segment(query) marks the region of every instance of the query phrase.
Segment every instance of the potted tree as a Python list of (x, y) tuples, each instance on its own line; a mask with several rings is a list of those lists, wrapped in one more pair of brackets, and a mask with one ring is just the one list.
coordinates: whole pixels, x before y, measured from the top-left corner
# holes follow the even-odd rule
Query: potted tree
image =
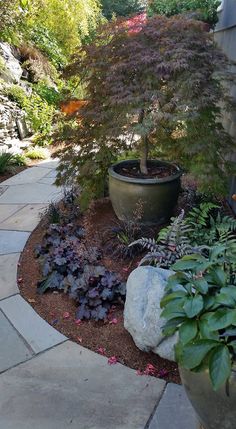
[[(87, 102), (78, 112), (79, 120), (73, 138), (67, 139), (65, 148), (61, 154), (61, 164), (59, 174), (59, 181), (71, 177), (76, 178), (86, 191), (86, 195), (97, 195), (97, 189), (104, 191), (104, 183), (109, 165), (126, 151), (135, 150), (139, 159), (126, 160), (112, 166), (109, 171), (109, 185), (111, 202), (119, 219), (131, 219), (138, 202), (143, 201), (143, 223), (160, 223), (169, 218), (179, 195), (181, 171), (176, 162), (188, 167), (197, 177), (202, 187), (213, 192), (222, 188), (230, 170), (230, 165), (225, 156), (232, 149), (232, 140), (226, 135), (220, 122), (220, 113), (219, 100), (226, 99), (226, 90), (221, 84), (223, 73), (226, 77), (227, 60), (215, 45), (201, 22), (187, 19), (181, 16), (169, 18), (158, 16), (149, 19), (143, 14), (132, 19), (113, 21), (103, 27), (92, 45), (82, 47), (66, 71), (67, 76), (79, 76), (85, 90)], [(157, 156), (175, 163), (173, 164), (156, 160)]]
[(185, 256), (171, 267), (175, 272), (169, 279), (166, 289), (166, 293), (161, 304), (163, 308), (162, 316), (167, 320), (164, 329), (164, 335), (170, 335), (178, 331), (179, 339), (176, 348), (176, 359), (179, 364), (181, 377), (188, 396), (200, 419), (205, 429), (234, 429), (236, 418), (235, 402), (236, 396), (236, 380), (235, 369), (236, 347), (236, 288), (235, 241), (231, 241), (230, 244), (218, 244), (211, 248), (208, 257), (197, 254)]

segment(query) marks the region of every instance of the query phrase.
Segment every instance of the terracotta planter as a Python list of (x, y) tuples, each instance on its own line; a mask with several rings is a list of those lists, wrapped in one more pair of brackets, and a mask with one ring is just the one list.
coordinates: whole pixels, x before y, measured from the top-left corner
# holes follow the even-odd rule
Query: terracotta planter
[(149, 161), (149, 165), (174, 167), (174, 174), (170, 176), (158, 179), (147, 179), (126, 177), (118, 173), (119, 167), (126, 167), (139, 164), (137, 160), (123, 161), (112, 166), (109, 170), (109, 193), (113, 208), (119, 220), (130, 220), (134, 219), (134, 212), (141, 201), (143, 212), (143, 216), (141, 222), (145, 224), (161, 224), (169, 220), (172, 214), (179, 195), (181, 185), (180, 180), (182, 173), (179, 167), (169, 163), (160, 161)]

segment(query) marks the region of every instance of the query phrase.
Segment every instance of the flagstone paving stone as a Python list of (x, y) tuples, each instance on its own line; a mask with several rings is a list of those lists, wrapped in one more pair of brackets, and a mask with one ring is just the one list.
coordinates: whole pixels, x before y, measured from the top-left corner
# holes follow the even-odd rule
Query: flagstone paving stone
[(0, 407), (1, 423), (4, 429), (56, 429), (143, 429), (164, 389), (165, 382), (151, 377), (140, 377), (132, 370), (119, 364), (111, 366), (107, 365), (107, 359), (69, 341), (9, 371), (0, 378)]
[(148, 429), (200, 429), (200, 425), (198, 421), (195, 413), (187, 397), (183, 387), (171, 383), (167, 385), (167, 386), (161, 400), (150, 424)]
[(37, 167), (32, 167), (28, 169), (27, 169), (20, 173), (4, 181), (4, 185), (21, 185), (25, 184), (34, 183), (38, 181), (48, 174), (51, 170), (49, 168)]
[[(4, 371), (10, 368), (15, 365), (20, 363), (30, 358), (34, 354), (30, 350), (26, 345), (22, 338), (18, 334), (16, 330), (15, 330), (0, 310), (0, 345), (1, 343), (0, 350), (0, 372)], [(3, 429), (4, 427), (0, 418), (0, 428)], [(2, 403), (1, 399), (0, 401), (1, 405)]]
[(32, 183), (34, 184), (18, 185), (9, 186), (7, 190), (0, 196), (0, 204), (42, 204), (58, 200), (62, 197), (62, 192), (56, 187), (52, 185), (48, 185), (37, 183)]
[(0, 255), (4, 255), (14, 253), (18, 253), (22, 251), (28, 239), (30, 234), (27, 232), (18, 231), (0, 230)]
[(56, 169), (57, 168), (59, 164), (59, 160), (57, 159), (53, 159), (48, 160), (44, 160), (40, 162), (35, 166), (39, 168), (43, 167), (52, 169)]
[(9, 205), (7, 204), (1, 204), (0, 209), (0, 223), (4, 221), (10, 217), (25, 206), (24, 204)]
[(17, 284), (17, 265), (19, 260), (20, 254), (21, 253), (15, 253), (13, 254), (5, 255), (1, 255), (0, 258), (0, 299), (2, 299), (10, 296), (14, 294), (19, 293), (19, 290)]
[(0, 230), (2, 229), (24, 231), (29, 231), (29, 232), (33, 231), (38, 224), (40, 220), (40, 215), (47, 206), (46, 204), (36, 204), (32, 205), (27, 205), (22, 208), (3, 222), (0, 222)]
[(67, 338), (56, 330), (39, 316), (27, 302), (19, 295), (15, 295), (5, 300), (0, 301), (0, 308), (12, 324), (31, 347), (36, 354), (50, 348), (60, 343), (64, 342)]

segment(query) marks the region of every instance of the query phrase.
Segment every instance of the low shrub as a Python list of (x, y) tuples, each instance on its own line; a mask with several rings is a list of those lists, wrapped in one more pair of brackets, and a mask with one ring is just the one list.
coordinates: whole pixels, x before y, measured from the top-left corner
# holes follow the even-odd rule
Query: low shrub
[(10, 153), (6, 152), (2, 152), (0, 155), (0, 174), (4, 174), (9, 168), (13, 159), (13, 155)]
[(227, 392), (227, 381), (230, 376), (232, 367), (236, 357), (236, 314), (235, 310), (236, 302), (236, 247), (232, 253), (227, 244), (217, 244), (211, 248), (208, 257), (194, 254), (183, 258), (171, 267), (176, 273), (169, 278), (166, 289), (166, 293), (161, 303), (163, 309), (162, 316), (166, 321), (163, 332), (166, 335), (171, 335), (178, 331), (178, 342), (176, 348), (176, 360), (183, 367), (195, 372), (209, 370), (209, 374), (214, 390), (218, 390), (224, 383)]
[(145, 257), (141, 260), (140, 265), (145, 264), (151, 264), (165, 268), (169, 268), (177, 261), (183, 257), (195, 253), (208, 255), (210, 248), (218, 243), (223, 245), (227, 245), (230, 250), (236, 249), (236, 239), (235, 235), (236, 227), (236, 220), (233, 218), (221, 212), (220, 207), (215, 204), (210, 202), (201, 203), (199, 207), (194, 207), (186, 217), (183, 209), (179, 216), (172, 218), (169, 226), (161, 230), (158, 236), (157, 240), (153, 238), (142, 238), (137, 240), (130, 244), (131, 247), (139, 245), (144, 249), (150, 250)]
[(70, 223), (65, 225), (55, 224), (50, 225), (44, 238), (42, 246), (38, 246), (36, 250), (36, 256), (41, 257), (43, 275), (44, 279), (38, 284), (38, 291), (40, 294), (44, 293), (48, 290), (58, 290), (68, 294), (78, 302), (79, 306), (76, 315), (77, 319), (88, 319), (103, 320), (107, 317), (109, 310), (114, 303), (119, 302), (123, 302), (125, 291), (125, 286), (120, 281), (116, 274), (107, 270), (100, 263), (101, 256), (99, 251), (94, 247), (87, 248), (83, 243), (82, 239), (85, 231), (81, 228)]
[(46, 149), (42, 147), (38, 147), (37, 146), (27, 149), (27, 150), (24, 154), (25, 157), (30, 159), (33, 160), (41, 159), (42, 160), (47, 159), (49, 156), (49, 151)]
[(25, 111), (26, 115), (26, 120), (30, 126), (33, 132), (36, 132), (45, 135), (49, 134), (51, 131), (52, 124), (54, 112), (54, 106), (50, 105), (37, 94), (33, 92), (31, 94), (27, 94), (20, 86), (16, 85), (12, 85), (4, 90), (6, 94), (12, 101), (14, 101)]
[(212, 26), (216, 23), (218, 19), (217, 14), (217, 9), (221, 2), (220, 0), (153, 0), (149, 2), (148, 11), (149, 15), (157, 14), (160, 15), (165, 15), (169, 17), (175, 15), (183, 13), (191, 12), (195, 12), (197, 18), (202, 20), (208, 23)]

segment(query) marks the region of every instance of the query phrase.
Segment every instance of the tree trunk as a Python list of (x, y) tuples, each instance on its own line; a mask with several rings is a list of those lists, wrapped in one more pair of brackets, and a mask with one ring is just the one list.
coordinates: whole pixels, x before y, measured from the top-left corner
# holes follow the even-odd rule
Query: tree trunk
[(140, 154), (140, 170), (143, 175), (147, 175), (148, 173), (147, 164), (149, 148), (148, 145), (148, 137), (146, 136), (144, 137), (143, 137), (141, 141)]
[[(148, 174), (147, 163), (149, 147), (148, 146), (148, 139), (147, 135), (141, 138), (140, 147), (140, 170), (143, 175), (147, 175)], [(140, 110), (138, 122), (141, 124), (143, 123), (144, 118), (145, 114), (145, 110), (143, 109)]]

